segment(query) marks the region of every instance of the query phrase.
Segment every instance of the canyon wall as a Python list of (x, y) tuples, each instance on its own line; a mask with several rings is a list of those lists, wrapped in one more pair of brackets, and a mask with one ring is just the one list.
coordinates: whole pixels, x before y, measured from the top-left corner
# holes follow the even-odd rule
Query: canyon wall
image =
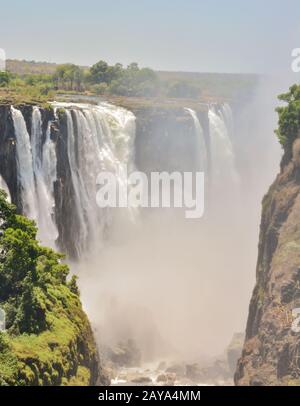
[(246, 339), (241, 357), (238, 364), (235, 376), (236, 385), (300, 385), (300, 333), (295, 332), (292, 328), (293, 318), (292, 311), (300, 306), (300, 140), (298, 136), (290, 147), (286, 148), (281, 164), (280, 172), (262, 201), (262, 212), (256, 274), (256, 283), (251, 300), (246, 331)]

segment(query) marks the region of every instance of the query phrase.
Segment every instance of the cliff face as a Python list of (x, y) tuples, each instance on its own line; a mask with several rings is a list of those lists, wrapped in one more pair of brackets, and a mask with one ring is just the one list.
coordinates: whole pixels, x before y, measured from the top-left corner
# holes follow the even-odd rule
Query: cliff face
[[(176, 107), (170, 108), (160, 106), (159, 108), (132, 108), (136, 117), (135, 162), (138, 169), (146, 173), (153, 171), (170, 171), (195, 171), (198, 159), (196, 145), (197, 145), (195, 129), (195, 126), (190, 114), (183, 107)], [(207, 110), (197, 110), (196, 113), (203, 128), (204, 135), (209, 146), (209, 134), (208, 115)]]
[(242, 354), (237, 366), (234, 382), (238, 385), (300, 385), (300, 334), (292, 331), (292, 310), (300, 306), (300, 139), (296, 138), (292, 145), (286, 150), (282, 160), (280, 173), (264, 198), (262, 205), (262, 216), (260, 230), (259, 248), (256, 275), (256, 284), (250, 304), (246, 333), (246, 338)]

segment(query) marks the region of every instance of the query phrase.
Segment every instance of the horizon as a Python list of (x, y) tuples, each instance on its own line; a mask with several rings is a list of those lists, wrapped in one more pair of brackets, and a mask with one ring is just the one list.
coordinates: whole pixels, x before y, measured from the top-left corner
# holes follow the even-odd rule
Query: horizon
[[(263, 76), (267, 74), (256, 72), (233, 72), (211, 71), (196, 71), (170, 70), (154, 69), (150, 66), (144, 66), (138, 65), (142, 68), (149, 68), (154, 70), (155, 72), (170, 73), (198, 74), (217, 75), (230, 75), (253, 76)], [(67, 62), (69, 61), (59, 63), (55, 62), (51, 62), (44, 60), (45, 61), (39, 60), (29, 59), (7, 58), (6, 62), (14, 61), (12, 62), (20, 62), (40, 64), (45, 64), (59, 66), (57, 65), (72, 64), (76, 65), (82, 68), (89, 68), (93, 65), (82, 65), (72, 62)], [(99, 61), (97, 60), (95, 63)], [(125, 64), (122, 66), (126, 66)]]

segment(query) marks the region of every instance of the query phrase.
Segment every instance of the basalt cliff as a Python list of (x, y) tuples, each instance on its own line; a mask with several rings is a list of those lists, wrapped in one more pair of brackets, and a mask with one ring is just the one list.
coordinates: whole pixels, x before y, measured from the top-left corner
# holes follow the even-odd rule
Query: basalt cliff
[(239, 359), (235, 375), (235, 384), (240, 385), (300, 385), (300, 334), (297, 327), (296, 309), (300, 307), (300, 150), (299, 113), (299, 91), (298, 87), (293, 87), (288, 94), (281, 96), (282, 100), (288, 102), (288, 106), (279, 108), (279, 138), (284, 147), (284, 153), (281, 163), (280, 172), (262, 201), (262, 213), (256, 274), (256, 284), (251, 298), (246, 333), (246, 337), (241, 358)]

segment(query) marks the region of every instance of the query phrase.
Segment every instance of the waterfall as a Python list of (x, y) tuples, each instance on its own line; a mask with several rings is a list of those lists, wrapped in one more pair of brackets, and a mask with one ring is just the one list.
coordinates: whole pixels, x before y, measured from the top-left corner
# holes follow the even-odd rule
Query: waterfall
[(21, 197), (23, 213), (32, 219), (37, 220), (38, 217), (36, 201), (34, 177), (32, 154), (30, 139), (26, 126), (26, 124), (21, 111), (11, 106), (11, 112), (13, 120), (16, 140), (16, 157), (17, 163), (18, 181), (21, 191)]
[(230, 132), (232, 128), (232, 119), (230, 107), (227, 104), (225, 109), (224, 106), (219, 112), (215, 106), (211, 105), (208, 112), (210, 137), (211, 150), (212, 180), (212, 188), (216, 190), (225, 190), (228, 186), (237, 184), (239, 180), (239, 177), (235, 167), (235, 160), (232, 142), (230, 136)]
[[(69, 239), (68, 246), (78, 258), (91, 249), (100, 247), (104, 244), (107, 232), (114, 224), (118, 224), (122, 221), (137, 221), (137, 209), (129, 208), (122, 210), (100, 209), (96, 203), (97, 187), (96, 180), (99, 173), (105, 171), (115, 173), (118, 183), (119, 193), (124, 194), (127, 190), (128, 174), (135, 169), (134, 162), (135, 115), (126, 109), (102, 102), (97, 105), (53, 102), (57, 123), (60, 119), (57, 114), (58, 109), (64, 109), (67, 130), (65, 158), (70, 170), (69, 178), (57, 180), (63, 190), (69, 190), (60, 204), (64, 204), (62, 213), (66, 214), (70, 213), (70, 219), (63, 219), (63, 239)], [(23, 210), (25, 214), (36, 221), (39, 229), (39, 238), (45, 244), (54, 247), (58, 236), (58, 230), (55, 219), (54, 185), (57, 179), (57, 169), (56, 146), (51, 137), (51, 119), (48, 123), (46, 134), (43, 135), (41, 111), (38, 107), (33, 107), (31, 131), (29, 135), (24, 118), (20, 110), (12, 107), (11, 111), (15, 130), (18, 179)], [(216, 200), (220, 193), (234, 198), (239, 179), (235, 166), (235, 160), (232, 142), (233, 122), (232, 113), (229, 105), (225, 103), (218, 107), (214, 105), (209, 106), (208, 112), (210, 145), (209, 156), (203, 129), (196, 112), (189, 108), (185, 108), (193, 120), (196, 135), (197, 169), (207, 173), (209, 160), (211, 165), (207, 183), (209, 196)], [(69, 182), (66, 186), (63, 182)]]
[[(135, 116), (127, 110), (107, 103), (101, 103), (97, 105), (93, 105), (70, 103), (53, 103), (55, 109), (64, 108), (67, 119), (67, 130), (68, 134), (67, 147), (68, 158), (71, 172), (71, 180), (74, 192), (74, 208), (78, 226), (78, 237), (75, 243), (75, 250), (79, 258), (96, 243), (98, 250), (103, 242), (105, 231), (111, 226), (114, 216), (112, 210), (101, 209), (97, 206), (96, 197), (97, 190), (96, 179), (101, 170), (116, 173), (121, 194), (127, 183), (127, 173), (134, 169), (133, 154), (135, 131)], [(134, 213), (129, 209), (127, 213), (134, 219)]]
[[(117, 175), (120, 193), (125, 193), (128, 175), (134, 168), (134, 154), (135, 116), (130, 112), (122, 108), (104, 102), (98, 105), (59, 103), (53, 103), (55, 111), (59, 108), (65, 108), (67, 127), (67, 157), (69, 164), (73, 195), (66, 198), (73, 201), (72, 216), (76, 217), (77, 227), (76, 234), (73, 238), (75, 251), (79, 257), (90, 248), (93, 242), (99, 248), (103, 242), (105, 232), (111, 225), (117, 212), (106, 209), (101, 209), (97, 206), (96, 199), (97, 188), (96, 180), (100, 171), (110, 171)], [(37, 107), (33, 107), (31, 131), (29, 135), (22, 112), (16, 108), (11, 107), (16, 139), (16, 153), (18, 177), (23, 213), (37, 222), (39, 239), (46, 245), (53, 247), (58, 236), (58, 231), (55, 219), (54, 183), (57, 179), (57, 163), (55, 143), (51, 139), (51, 121), (49, 121), (45, 137), (43, 136), (41, 110)], [(135, 219), (134, 210), (129, 208), (125, 217)]]
[(197, 148), (197, 170), (202, 171), (206, 174), (208, 169), (208, 160), (206, 143), (205, 141), (203, 129), (197, 115), (195, 111), (189, 108), (185, 108), (185, 109), (191, 116), (193, 120), (197, 137), (196, 150)]
[(41, 113), (38, 107), (34, 107), (32, 115), (31, 145), (33, 166), (35, 182), (35, 195), (37, 210), (38, 238), (45, 244), (51, 247), (55, 248), (55, 241), (58, 237), (58, 233), (54, 218), (55, 216), (54, 209), (55, 205), (54, 198), (54, 183), (56, 180), (56, 159), (55, 146), (50, 137), (50, 121), (48, 124), (46, 139), (43, 146), (42, 142), (43, 140)]
[(21, 190), (21, 197), (23, 213), (37, 222), (38, 228), (38, 237), (43, 244), (54, 247), (57, 236), (57, 230), (54, 218), (54, 183), (56, 179), (56, 161), (55, 148), (54, 144), (50, 138), (50, 122), (47, 130), (46, 139), (44, 145), (42, 143), (43, 138), (42, 133), (42, 123), (40, 110), (36, 107), (33, 108), (32, 119), (31, 138), (27, 130), (24, 118), (20, 110), (11, 107), (12, 116), (14, 125), (16, 141), (16, 154), (18, 173), (18, 180)]
[(195, 148), (197, 152), (197, 170), (205, 171), (207, 208), (215, 213), (214, 207), (218, 210), (218, 203), (221, 196), (224, 207), (232, 206), (233, 200), (239, 198), (239, 177), (235, 165), (235, 158), (233, 146), (233, 133), (234, 129), (232, 112), (229, 104), (224, 103), (218, 106), (216, 105), (208, 105), (209, 137), (209, 148), (207, 148), (207, 144), (202, 126), (196, 112), (189, 108), (184, 108), (191, 116), (193, 120), (196, 134), (197, 135)]
[(224, 103), (221, 107), (220, 113), (225, 123), (228, 130), (228, 133), (230, 137), (231, 139), (234, 133), (234, 123), (232, 111), (228, 103)]

